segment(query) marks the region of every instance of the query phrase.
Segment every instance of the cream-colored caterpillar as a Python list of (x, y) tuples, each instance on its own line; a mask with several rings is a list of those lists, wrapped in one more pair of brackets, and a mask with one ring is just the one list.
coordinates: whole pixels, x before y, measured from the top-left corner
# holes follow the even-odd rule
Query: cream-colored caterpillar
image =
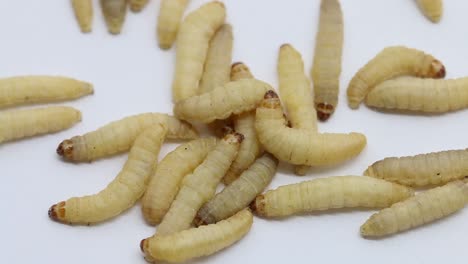
[(239, 81), (230, 82), (207, 93), (180, 101), (174, 105), (174, 114), (181, 119), (191, 121), (199, 121), (205, 123), (209, 123), (217, 119), (226, 119), (232, 114), (238, 114), (252, 110), (253, 110), (262, 99), (266, 91), (272, 89), (270, 85), (264, 82), (254, 79), (244, 79)]
[(265, 217), (283, 217), (295, 214), (332, 209), (364, 207), (367, 208), (382, 208), (387, 207), (397, 202), (404, 200), (413, 195), (413, 190), (410, 188), (378, 179), (362, 176), (341, 176), (337, 177), (322, 178), (289, 185), (282, 186), (274, 190), (270, 190), (256, 198), (251, 207), (256, 214)]
[(468, 185), (462, 181), (454, 181), (442, 186), (420, 193), (415, 196), (401, 202), (395, 204), (371, 216), (361, 227), (361, 235), (365, 237), (380, 237), (400, 232), (426, 224), (449, 215), (462, 209), (468, 201)]
[(191, 13), (185, 18), (180, 27), (177, 38), (176, 62), (174, 79), (172, 85), (173, 99), (174, 103), (192, 97), (198, 94), (199, 82), (202, 76), (205, 61), (209, 47), (210, 41), (219, 27), (223, 25), (226, 15), (225, 5), (222, 2), (215, 1), (205, 4), (195, 11)]
[(147, 222), (153, 225), (160, 223), (165, 214), (166, 214), (178, 192), (182, 181), (185, 176), (189, 174), (205, 159), (209, 152), (213, 150), (217, 143), (217, 138), (200, 138), (181, 145), (162, 159), (152, 176), (147, 189), (142, 199), (142, 212)]
[[(304, 64), (300, 53), (289, 44), (284, 44), (280, 47), (278, 63), (279, 90), (284, 102), (292, 128), (296, 128), (306, 130), (317, 133), (317, 114), (314, 105), (314, 97), (310, 82), (304, 73)], [(298, 175), (305, 175), (309, 169), (309, 166), (300, 165), (295, 167), (295, 173)]]
[(103, 15), (105, 19), (109, 33), (114, 34), (120, 34), (126, 16), (127, 8), (127, 0), (100, 0)]
[(91, 94), (94, 92), (92, 84), (66, 77), (44, 76), (20, 76), (0, 79), (0, 108), (18, 105), (36, 103), (46, 103), (74, 99)]
[(219, 86), (224, 85), (230, 81), (230, 76), (232, 57), (233, 36), (231, 24), (223, 24), (217, 31), (211, 40), (209, 46), (204, 67), (204, 71), (200, 83), (200, 89), (199, 93), (202, 94), (210, 91)]
[(257, 160), (233, 182), (219, 193), (211, 200), (208, 202), (198, 211), (197, 216), (194, 222), (196, 225), (209, 224), (215, 223), (231, 216), (248, 206), (266, 187), (270, 183), (273, 176), (275, 175), (278, 163), (278, 160), (269, 154), (265, 154)]
[(339, 80), (341, 71), (343, 40), (344, 36), (343, 29), (343, 16), (339, 0), (321, 0), (319, 27), (316, 40), (315, 54), (311, 74), (315, 91), (315, 104), (317, 111), (318, 118), (323, 121), (327, 120), (334, 112), (338, 102), (339, 84)]
[(55, 106), (50, 107), (22, 110), (0, 111), (0, 143), (19, 139), (34, 136), (56, 132), (70, 128), (72, 126), (81, 120), (81, 112), (71, 107)]
[(269, 152), (279, 159), (295, 165), (306, 165), (313, 166), (334, 165), (341, 163), (356, 156), (362, 151), (366, 144), (366, 138), (363, 134), (357, 133), (344, 134), (326, 133), (318, 133), (309, 130), (287, 127), (279, 99), (277, 95), (274, 91), (269, 91), (265, 94), (265, 98), (260, 104), (256, 111), (256, 127), (257, 135), (263, 147)]
[(103, 190), (96, 194), (82, 197), (74, 197), (54, 205), (49, 210), (49, 215), (51, 219), (64, 223), (77, 224), (87, 224), (105, 221), (118, 215), (132, 206), (143, 194), (146, 189), (149, 178), (157, 163), (159, 152), (167, 132), (167, 124), (161, 123), (150, 127), (146, 129), (138, 136), (133, 144), (129, 154), (128, 159), (122, 170), (112, 182)]
[(157, 25), (157, 33), (159, 44), (160, 49), (169, 49), (173, 44), (176, 38), (180, 22), (181, 22), (185, 9), (188, 3), (188, 0), (161, 0), (159, 13)]
[(130, 9), (134, 12), (139, 12), (143, 10), (146, 5), (147, 5), (149, 0), (129, 0)]
[(441, 0), (417, 0), (417, 3), (423, 14), (431, 21), (435, 23), (439, 22), (441, 18), (443, 11), (443, 1)]
[[(233, 126), (235, 131), (242, 134), (245, 137), (240, 146), (238, 154), (223, 179), (223, 182), (228, 185), (240, 176), (242, 172), (248, 168), (262, 152), (261, 147), (256, 135), (255, 126), (255, 111), (251, 111), (232, 116), (233, 122)], [(236, 81), (244, 79), (252, 79), (253, 76), (248, 67), (242, 62), (232, 64), (230, 77), (232, 81)]]
[(72, 5), (76, 19), (80, 28), (82, 33), (88, 33), (92, 31), (93, 9), (93, 7), (92, 0), (72, 0)]
[(253, 223), (253, 217), (250, 210), (246, 209), (227, 219), (214, 224), (199, 227), (186, 230), (170, 235), (163, 236), (157, 235), (147, 239), (142, 240), (140, 244), (141, 249), (145, 254), (147, 260), (152, 261), (182, 262), (194, 258), (211, 255), (233, 244), (238, 241), (248, 233)]
[(371, 89), (383, 81), (399, 76), (406, 75), (413, 75), (418, 77), (439, 78), (445, 77), (445, 68), (442, 63), (430, 55), (418, 50), (399, 46), (394, 46), (386, 48), (359, 70), (352, 79), (347, 89), (348, 103), (352, 109), (357, 109)]
[(424, 79), (413, 77), (402, 77), (383, 82), (375, 87), (367, 96), (365, 103), (369, 106), (384, 109), (390, 109), (434, 113), (443, 113), (462, 109), (468, 107), (468, 77), (447, 80)]
[(376, 162), (370, 166), (364, 173), (365, 175), (398, 183), (409, 186), (417, 186), (440, 185), (454, 180), (461, 179), (468, 175), (468, 150), (452, 150), (397, 158), (396, 157), (386, 158)]
[(189, 124), (166, 114), (154, 113), (146, 113), (127, 117), (117, 121), (112, 122), (94, 131), (62, 141), (57, 148), (57, 153), (64, 158), (70, 161), (78, 162), (87, 161), (92, 161), (104, 157), (109, 156), (126, 151), (130, 148), (136, 138), (142, 131), (150, 126), (158, 124), (167, 124), (168, 130), (167, 137), (174, 139), (193, 139), (199, 136), (195, 129)]
[(205, 203), (215, 195), (216, 188), (227, 170), (236, 156), (241, 142), (244, 137), (236, 132), (231, 134), (227, 134), (207, 156), (205, 160), (190, 174), (185, 177), (178, 193), (169, 210), (156, 230), (158, 235), (165, 235), (188, 229), (193, 221), (197, 212), (201, 207)]

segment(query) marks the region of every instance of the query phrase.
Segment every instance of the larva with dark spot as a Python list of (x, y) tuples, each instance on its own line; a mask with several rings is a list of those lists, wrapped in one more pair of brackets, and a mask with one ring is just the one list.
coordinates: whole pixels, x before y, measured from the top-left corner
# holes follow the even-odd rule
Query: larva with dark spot
[(93, 12), (93, 7), (92, 0), (72, 0), (72, 5), (76, 19), (80, 28), (81, 32), (86, 33), (88, 33), (92, 31)]
[(358, 207), (373, 208), (382, 208), (387, 207), (397, 202), (404, 200), (413, 195), (413, 190), (410, 188), (378, 179), (362, 176), (341, 176), (337, 177), (322, 178), (289, 185), (282, 186), (258, 196), (251, 205), (252, 210), (257, 214), (264, 217), (283, 217), (295, 214), (342, 208), (354, 208)]
[(462, 209), (468, 201), (468, 185), (462, 181), (454, 181), (442, 186), (420, 193), (415, 196), (401, 202), (394, 204), (389, 208), (387, 208), (373, 215), (361, 226), (360, 230), (363, 237), (380, 237), (390, 235), (420, 226), (442, 218), (454, 213)]
[(127, 10), (127, 0), (100, 0), (102, 11), (109, 33), (114, 34), (120, 34), (126, 16)]
[(159, 44), (160, 49), (169, 49), (173, 44), (176, 38), (179, 27), (181, 21), (186, 7), (189, 1), (187, 0), (161, 0), (158, 18), (157, 27), (157, 33)]
[(392, 46), (384, 49), (380, 53), (357, 72), (350, 82), (347, 90), (348, 102), (349, 106), (353, 109), (357, 109), (371, 89), (382, 82), (389, 79), (404, 75), (411, 75), (419, 77), (434, 78), (441, 78), (445, 77), (445, 68), (441, 62), (430, 55), (418, 50), (400, 46)]
[(416, 1), (421, 11), (430, 21), (434, 23), (438, 23), (440, 21), (443, 11), (443, 1), (441, 0), (418, 0)]

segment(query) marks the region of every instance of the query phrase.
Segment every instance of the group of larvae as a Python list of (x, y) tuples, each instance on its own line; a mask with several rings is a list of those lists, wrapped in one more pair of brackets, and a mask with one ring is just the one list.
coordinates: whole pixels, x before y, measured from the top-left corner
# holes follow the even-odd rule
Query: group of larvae
[[(53, 220), (70, 224), (94, 224), (116, 217), (141, 199), (143, 215), (148, 224), (158, 225), (155, 234), (141, 241), (140, 246), (147, 261), (179, 262), (215, 253), (233, 244), (247, 234), (253, 223), (253, 213), (266, 219), (338, 208), (376, 208), (382, 210), (369, 218), (360, 228), (363, 237), (381, 237), (404, 231), (436, 220), (462, 209), (468, 200), (468, 150), (452, 150), (398, 158), (387, 158), (374, 163), (360, 176), (340, 176), (316, 179), (280, 187), (263, 193), (276, 173), (279, 160), (293, 164), (297, 175), (306, 174), (309, 167), (336, 165), (356, 157), (366, 145), (366, 137), (359, 133), (322, 133), (318, 132), (317, 119), (327, 120), (337, 106), (343, 35), (343, 16), (338, 0), (322, 0), (315, 52), (311, 74), (314, 90), (305, 74), (301, 55), (290, 43), (280, 46), (277, 66), (280, 98), (270, 85), (255, 78), (244, 63), (232, 63), (233, 34), (231, 26), (225, 23), (226, 11), (222, 2), (214, 1), (203, 5), (188, 15), (180, 22), (187, 1), (162, 1), (162, 5), (179, 15), (166, 15), (172, 23), (161, 27), (167, 42), (159, 45), (169, 48), (177, 37), (176, 63), (173, 87), (174, 116), (158, 113), (142, 113), (112, 122), (94, 131), (62, 141), (56, 152), (69, 162), (89, 162), (129, 151), (128, 158), (121, 171), (108, 186), (96, 194), (71, 198), (53, 205), (48, 214)], [(463, 79), (446, 81), (432, 79), (445, 77), (445, 66), (432, 56), (417, 50), (404, 47), (390, 47), (385, 49), (358, 72), (348, 87), (348, 103), (354, 109), (363, 101), (372, 106), (421, 111), (439, 112), (459, 109), (465, 106), (461, 95), (468, 82)], [(42, 76), (24, 76), (0, 80), (0, 108), (29, 104), (46, 103), (75, 99), (94, 92), (91, 84), (66, 77)], [(0, 143), (36, 135), (55, 132), (69, 127), (81, 118), (80, 112), (71, 108), (51, 106), (47, 108), (0, 112)], [(178, 147), (158, 162), (160, 148), (166, 139), (189, 140)], [(222, 131), (223, 137), (200, 137), (190, 122), (206, 123), (214, 131)], [(92, 7), (87, 1), (72, 1), (80, 21), (79, 8)], [(133, 10), (140, 10), (148, 1), (130, 1)], [(415, 195), (412, 187), (432, 187)], [(411, 95), (391, 98), (391, 93), (402, 94), (411, 89)], [(435, 15), (435, 8), (423, 8), (432, 19)], [(115, 4), (122, 1), (100, 1), (105, 6)], [(227, 186), (217, 194), (216, 188), (222, 182)], [(416, 76), (391, 79), (403, 75)], [(431, 1), (417, 1), (422, 5)]]

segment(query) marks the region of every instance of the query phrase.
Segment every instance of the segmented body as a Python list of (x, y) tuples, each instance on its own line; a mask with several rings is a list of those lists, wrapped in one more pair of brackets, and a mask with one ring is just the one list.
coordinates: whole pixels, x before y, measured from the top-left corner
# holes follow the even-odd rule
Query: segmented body
[(72, 5), (78, 24), (80, 28), (83, 33), (87, 33), (92, 31), (93, 9), (93, 7), (92, 0), (72, 0)]
[(176, 38), (179, 27), (181, 21), (186, 7), (189, 1), (187, 0), (161, 0), (159, 13), (157, 25), (157, 33), (160, 49), (169, 49), (173, 44)]

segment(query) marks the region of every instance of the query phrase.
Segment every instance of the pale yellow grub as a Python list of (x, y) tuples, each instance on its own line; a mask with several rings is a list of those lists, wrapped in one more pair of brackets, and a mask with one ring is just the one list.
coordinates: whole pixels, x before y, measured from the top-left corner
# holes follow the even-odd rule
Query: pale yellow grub
[(440, 20), (443, 12), (443, 1), (441, 0), (417, 0), (417, 3), (420, 9), (425, 16), (431, 21), (437, 24)]
[(152, 176), (147, 189), (142, 199), (142, 210), (145, 220), (149, 223), (153, 225), (160, 223), (162, 219), (170, 207), (179, 190), (181, 183), (185, 176), (193, 172), (194, 169), (201, 164), (210, 151), (214, 149), (217, 143), (217, 138), (200, 138), (181, 145), (162, 159)]
[(397, 202), (404, 200), (413, 195), (413, 190), (410, 188), (378, 179), (362, 176), (339, 176), (337, 177), (321, 178), (294, 184), (282, 186), (274, 190), (271, 190), (257, 197), (251, 206), (255, 213), (264, 217), (283, 217), (291, 215), (332, 209), (365, 207), (363, 208), (385, 208)]
[(72, 0), (72, 5), (76, 19), (80, 28), (83, 33), (88, 33), (92, 31), (93, 11), (93, 7), (92, 0)]
[(181, 22), (185, 9), (189, 1), (187, 0), (161, 0), (159, 13), (157, 25), (157, 33), (160, 49), (169, 49), (173, 44), (176, 38), (180, 22)]
[(105, 19), (109, 33), (114, 34), (120, 34), (126, 16), (127, 10), (127, 0), (100, 0), (103, 15)]
[[(147, 5), (149, 0), (129, 0), (130, 9), (134, 12), (139, 12), (143, 10), (146, 5)], [(171, 0), (173, 1), (175, 0)]]
[(420, 193), (415, 196), (401, 202), (395, 204), (371, 216), (361, 227), (361, 235), (365, 237), (379, 237), (393, 234), (417, 227), (447, 216), (462, 209), (468, 201), (468, 185), (462, 181), (454, 181), (442, 186)]
[(161, 124), (165, 124), (168, 128), (167, 138), (176, 139), (193, 139), (198, 137), (197, 131), (189, 124), (166, 114), (154, 113), (145, 113), (127, 117), (117, 121), (112, 122), (94, 131), (62, 141), (57, 148), (57, 153), (67, 160), (77, 162), (90, 161), (124, 152), (130, 149), (134, 141), (141, 132), (152, 125)]

